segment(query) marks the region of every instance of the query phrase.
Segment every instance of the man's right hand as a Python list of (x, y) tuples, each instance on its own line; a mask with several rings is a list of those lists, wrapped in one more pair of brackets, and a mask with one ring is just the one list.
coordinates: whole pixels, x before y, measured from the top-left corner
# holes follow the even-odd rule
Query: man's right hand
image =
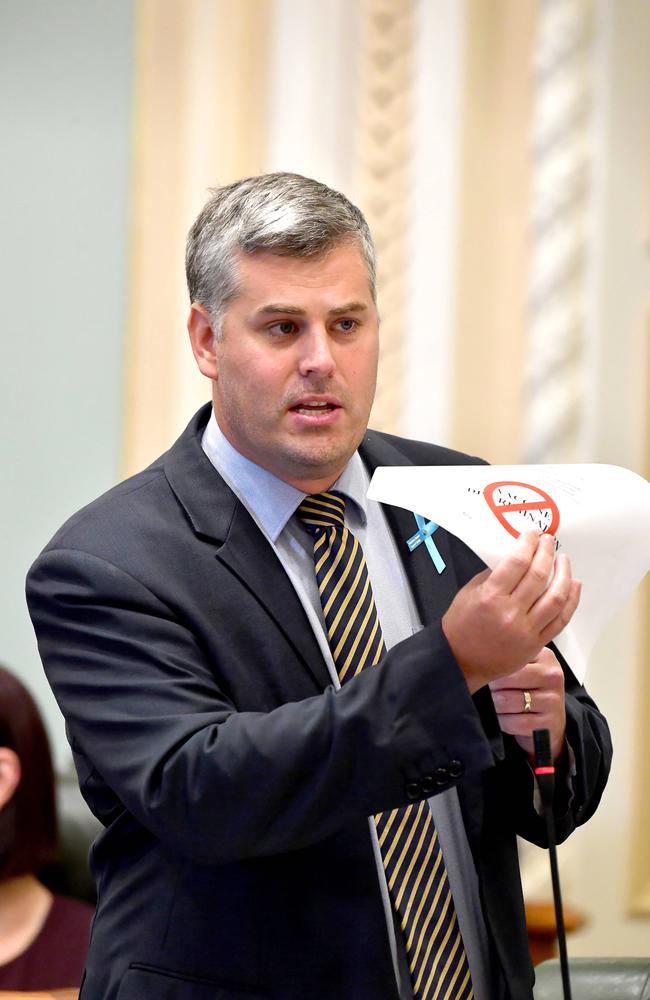
[(551, 535), (525, 531), (519, 538), (511, 553), (502, 559), (492, 571), (486, 570), (478, 574), (460, 590), (442, 619), (443, 631), (472, 693), (492, 680), (509, 674), (535, 659), (542, 648), (560, 633), (570, 620), (578, 604), (581, 584), (572, 578), (569, 558), (563, 554), (557, 557), (553, 579), (547, 587), (553, 565), (556, 541)]

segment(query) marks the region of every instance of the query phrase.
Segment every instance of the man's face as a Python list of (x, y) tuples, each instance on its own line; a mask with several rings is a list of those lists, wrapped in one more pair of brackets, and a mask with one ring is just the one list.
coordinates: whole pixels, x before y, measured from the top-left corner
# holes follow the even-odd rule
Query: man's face
[(242, 454), (307, 493), (325, 489), (334, 482), (364, 436), (375, 391), (378, 350), (378, 319), (363, 258), (357, 246), (343, 244), (321, 258), (282, 257), (265, 251), (240, 257), (238, 267), (240, 291), (224, 312), (222, 338), (212, 345), (214, 368), (209, 372), (196, 354), (202, 371), (213, 378), (213, 400), (216, 417), (225, 436)]

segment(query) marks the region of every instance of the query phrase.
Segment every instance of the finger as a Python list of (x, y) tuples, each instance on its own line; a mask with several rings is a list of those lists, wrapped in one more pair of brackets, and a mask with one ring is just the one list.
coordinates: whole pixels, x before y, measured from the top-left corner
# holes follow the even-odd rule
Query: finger
[(547, 646), (543, 646), (535, 657), (531, 657), (530, 666), (533, 667), (539, 665), (543, 667), (554, 666), (561, 668), (559, 660), (553, 650)]
[(493, 680), (489, 682), (490, 691), (509, 690), (527, 690), (546, 689), (563, 691), (564, 685), (564, 673), (557, 657), (551, 649), (543, 647), (535, 658), (527, 664), (510, 674)]
[(490, 588), (501, 593), (510, 594), (527, 572), (539, 544), (540, 536), (537, 532), (531, 531), (521, 533), (510, 553), (499, 561), (489, 577)]
[(555, 555), (555, 540), (553, 536), (545, 534), (539, 538), (538, 545), (528, 571), (521, 579), (512, 593), (513, 598), (525, 611), (529, 611), (532, 607), (548, 588), (552, 572)]
[[(559, 709), (560, 698), (557, 692), (537, 689), (507, 689), (491, 693), (495, 709), (499, 717), (522, 714), (527, 715), (540, 715), (552, 714)], [(529, 694), (530, 702), (526, 700), (525, 693)], [(527, 702), (531, 706), (527, 712), (526, 708)]]
[(545, 644), (558, 636), (570, 621), (579, 603), (582, 586), (581, 582), (576, 580), (572, 580), (569, 597), (560, 613), (553, 619), (549, 623), (541, 632), (540, 636)]
[(564, 554), (557, 556), (554, 576), (548, 588), (542, 593), (529, 610), (530, 620), (532, 627), (541, 632), (564, 610), (565, 606), (571, 595), (571, 588), (572, 580), (570, 559)]
[(542, 728), (547, 728), (553, 734), (556, 732), (557, 720), (540, 714), (536, 715), (531, 713), (527, 715), (520, 714), (518, 715), (505, 715), (499, 717), (499, 723), (500, 727), (503, 732), (516, 737), (527, 736), (532, 736), (535, 729)]
[(489, 682), (489, 686), (492, 691), (513, 689), (516, 688), (520, 690), (538, 687), (542, 678), (544, 669), (542, 664), (538, 661), (534, 660), (510, 674), (498, 678)]
[(525, 664), (505, 676), (490, 681), (490, 687), (494, 686), (503, 688), (514, 687), (538, 686), (539, 681), (545, 674), (549, 667), (557, 667), (561, 669), (559, 661), (552, 649), (541, 645), (539, 651)]

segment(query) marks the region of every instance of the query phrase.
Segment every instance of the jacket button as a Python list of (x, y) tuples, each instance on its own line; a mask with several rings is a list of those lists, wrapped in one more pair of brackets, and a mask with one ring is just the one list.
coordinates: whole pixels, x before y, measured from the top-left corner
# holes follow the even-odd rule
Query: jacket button
[(425, 775), (420, 781), (420, 786), (422, 794), (428, 797), (434, 792), (437, 786), (436, 781), (432, 775)]
[(415, 800), (420, 799), (422, 793), (420, 785), (418, 782), (411, 782), (406, 785), (406, 789), (405, 789), (407, 797), (411, 800)]
[(453, 779), (459, 778), (463, 775), (464, 771), (464, 766), (461, 761), (457, 760), (453, 760), (449, 762), (448, 769), (449, 776)]
[(439, 767), (433, 771), (433, 778), (437, 786), (441, 787), (447, 784), (449, 780), (449, 772), (447, 768), (443, 767)]

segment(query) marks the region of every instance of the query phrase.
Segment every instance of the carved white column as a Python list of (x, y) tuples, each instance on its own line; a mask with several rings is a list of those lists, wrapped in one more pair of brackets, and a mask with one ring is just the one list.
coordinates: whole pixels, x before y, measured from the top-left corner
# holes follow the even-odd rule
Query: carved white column
[(412, 147), (414, 22), (415, 0), (362, 0), (361, 74), (358, 101), (358, 152), (356, 197), (367, 218), (375, 240), (378, 257), (378, 291), (381, 316), (381, 347), (379, 380), (372, 419), (373, 426), (393, 433), (400, 430), (404, 390), (403, 351), (405, 316), (406, 277), (408, 264), (408, 231), (411, 209), (410, 201), (413, 178)]
[[(589, 316), (587, 303), (591, 260), (590, 220), (593, 209), (593, 150), (595, 10), (593, 0), (538, 0), (536, 39), (533, 70), (534, 99), (531, 143), (532, 183), (530, 238), (530, 275), (523, 403), (524, 425), (522, 449), (525, 462), (580, 462), (584, 424), (588, 410), (585, 394), (587, 383)], [(528, 899), (550, 898), (551, 892), (547, 853), (521, 841), (520, 846), (523, 888)], [(572, 896), (577, 868), (575, 843), (571, 840), (558, 851), (565, 895)]]
[(585, 341), (588, 331), (586, 298), (589, 257), (589, 215), (592, 184), (592, 111), (594, 95), (593, 51), (594, 0), (538, 0), (538, 28), (534, 72), (535, 104), (532, 144), (533, 178), (531, 233), (531, 269), (524, 393), (525, 412), (523, 449), (525, 461), (578, 461), (585, 410), (584, 391)]

